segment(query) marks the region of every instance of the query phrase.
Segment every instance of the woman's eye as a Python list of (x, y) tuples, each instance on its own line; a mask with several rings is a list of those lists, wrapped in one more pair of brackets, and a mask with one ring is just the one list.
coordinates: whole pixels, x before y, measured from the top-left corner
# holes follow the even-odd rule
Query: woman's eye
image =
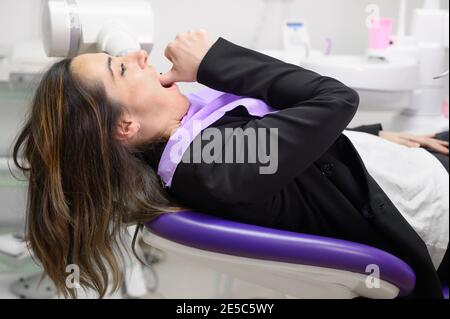
[(121, 76), (123, 76), (126, 70), (126, 68), (122, 62), (121, 67)]

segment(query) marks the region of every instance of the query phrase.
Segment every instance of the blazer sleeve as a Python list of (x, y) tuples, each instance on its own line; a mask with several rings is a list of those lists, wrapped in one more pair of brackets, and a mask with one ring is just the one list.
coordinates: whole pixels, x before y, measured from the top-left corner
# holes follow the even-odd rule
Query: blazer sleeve
[[(186, 183), (195, 178), (199, 187), (186, 187), (185, 191), (201, 191), (213, 194), (218, 201), (237, 204), (251, 204), (278, 191), (300, 174), (324, 154), (337, 139), (350, 122), (357, 110), (359, 98), (356, 92), (335, 79), (323, 76), (295, 65), (288, 64), (268, 56), (232, 43), (220, 37), (206, 55), (199, 67), (197, 78), (199, 82), (213, 89), (242, 96), (260, 99), (280, 111), (261, 118), (252, 119), (240, 127), (244, 130), (251, 129), (258, 134), (262, 128), (267, 129), (265, 135), (271, 129), (277, 129), (278, 150), (272, 150), (278, 166), (273, 174), (261, 174), (262, 163), (258, 161), (254, 164), (247, 162), (240, 164), (212, 163), (189, 164), (183, 166), (184, 172), (179, 174)], [(223, 141), (224, 150), (233, 140), (235, 152), (247, 152), (248, 143), (243, 139), (239, 142), (227, 137)], [(257, 138), (258, 149), (264, 139)]]
[(379, 136), (380, 131), (384, 130), (383, 129), (382, 124), (378, 123), (379, 124), (364, 125), (353, 128), (348, 128), (345, 130), (361, 132), (370, 134), (374, 135)]

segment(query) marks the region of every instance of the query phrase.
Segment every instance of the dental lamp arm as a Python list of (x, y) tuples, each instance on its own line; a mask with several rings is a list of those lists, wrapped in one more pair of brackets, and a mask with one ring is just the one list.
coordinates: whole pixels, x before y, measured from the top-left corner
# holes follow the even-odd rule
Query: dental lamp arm
[(136, 51), (142, 49), (150, 53), (153, 46), (153, 9), (148, 1), (144, 0), (113, 1), (105, 0), (47, 0), (43, 2), (42, 19), (42, 32), (44, 48), (49, 57), (72, 57), (84, 53), (105, 52), (115, 56), (123, 55), (131, 51)]

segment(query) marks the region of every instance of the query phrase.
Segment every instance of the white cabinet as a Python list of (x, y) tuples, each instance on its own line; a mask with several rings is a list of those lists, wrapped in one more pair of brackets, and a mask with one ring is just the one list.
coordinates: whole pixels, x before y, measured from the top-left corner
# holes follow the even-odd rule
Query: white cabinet
[(24, 224), (26, 204), (27, 188), (27, 183), (18, 171), (14, 173), (21, 181), (16, 180), (11, 174), (8, 169), (6, 158), (0, 158), (0, 227), (20, 226), (21, 229)]

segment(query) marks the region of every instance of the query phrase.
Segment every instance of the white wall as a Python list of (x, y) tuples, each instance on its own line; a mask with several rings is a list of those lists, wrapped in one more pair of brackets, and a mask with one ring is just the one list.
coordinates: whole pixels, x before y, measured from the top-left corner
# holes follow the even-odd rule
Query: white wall
[[(323, 48), (326, 36), (333, 39), (334, 46), (333, 53), (341, 53), (356, 54), (363, 53), (368, 43), (368, 32), (365, 26), (365, 22), (367, 15), (365, 9), (368, 4), (373, 3), (380, 5), (382, 15), (397, 18), (398, 1), (387, 0), (293, 0), (284, 6), (280, 1), (251, 0), (230, 0), (226, 1), (210, 0), (151, 0), (156, 13), (157, 42), (152, 57), (155, 65), (159, 67), (168, 68), (169, 64), (163, 57), (164, 46), (175, 37), (176, 33), (198, 28), (204, 28), (210, 31), (214, 37), (221, 36), (227, 38), (236, 43), (249, 47), (260, 49), (278, 49), (282, 48), (281, 31), (281, 25), (284, 18), (303, 18), (307, 20), (314, 48), (319, 49)], [(268, 13), (263, 25), (261, 25), (267, 1)], [(411, 7), (419, 5), (422, 0), (410, 0)], [(449, 0), (444, 0), (447, 7)]]
[[(318, 49), (323, 47), (325, 37), (333, 38), (334, 45), (334, 53), (362, 53), (367, 45), (367, 30), (365, 26), (366, 13), (365, 9), (368, 4), (373, 3), (379, 5), (383, 16), (397, 17), (398, 0), (287, 0), (287, 5), (282, 5), (283, 0), (151, 0), (156, 14), (156, 45), (152, 57), (155, 65), (160, 68), (169, 66), (163, 57), (164, 46), (178, 33), (198, 28), (204, 28), (210, 31), (214, 37), (222, 36), (242, 45), (262, 49), (281, 49), (281, 33), (280, 26), (284, 17), (300, 17), (306, 19), (309, 23), (313, 46)], [(5, 45), (10, 46), (16, 42), (39, 38), (40, 31), (39, 22), (40, 0), (0, 0), (0, 47)], [(266, 2), (268, 7), (267, 19), (261, 29), (258, 28), (261, 24)], [(411, 7), (420, 5), (423, 0), (409, 0)], [(448, 0), (442, 0), (444, 6), (448, 8)]]
[[(399, 1), (387, 0), (225, 0), (150, 0), (153, 5), (156, 16), (155, 48), (151, 55), (152, 62), (158, 70), (165, 71), (169, 68), (169, 63), (163, 56), (165, 45), (174, 38), (177, 33), (199, 28), (207, 29), (215, 37), (221, 36), (241, 45), (258, 49), (280, 49), (282, 45), (280, 26), (284, 18), (303, 18), (307, 20), (314, 49), (320, 49), (324, 47), (325, 37), (333, 39), (333, 53), (341, 53), (356, 54), (363, 53), (368, 44), (368, 37), (365, 22), (367, 15), (365, 9), (368, 4), (376, 4), (380, 6), (382, 16), (397, 18)], [(40, 4), (42, 0), (0, 0), (0, 56), (3, 47), (9, 47), (15, 43), (32, 39), (40, 39)], [(413, 7), (421, 6), (423, 0), (409, 0), (409, 16)], [(449, 0), (441, 0), (445, 7), (449, 7)]]
[[(156, 16), (156, 45), (151, 57), (155, 66), (159, 69), (166, 69), (169, 65), (163, 56), (165, 45), (174, 38), (177, 33), (199, 28), (205, 28), (215, 37), (222, 36), (236, 43), (249, 47), (260, 49), (278, 49), (282, 47), (280, 26), (284, 18), (305, 18), (308, 22), (313, 46), (318, 49), (323, 48), (326, 36), (333, 39), (334, 47), (333, 52), (355, 54), (362, 53), (366, 47), (368, 42), (367, 30), (365, 26), (365, 22), (367, 15), (365, 9), (368, 4), (376, 4), (380, 6), (382, 16), (397, 18), (399, 1), (389, 0), (287, 0), (286, 4), (281, 0), (150, 0), (153, 5)], [(40, 38), (40, 0), (0, 0), (0, 47), (10, 46), (17, 42)], [(410, 8), (422, 5), (422, 0), (409, 0)], [(267, 9), (266, 21), (262, 19), (266, 5)], [(449, 0), (442, 0), (443, 5), (448, 8)]]
[(5, 45), (9, 46), (17, 41), (20, 42), (39, 38), (40, 34), (39, 26), (40, 20), (40, 15), (38, 14), (40, 6), (40, 0), (0, 0), (0, 48)]

